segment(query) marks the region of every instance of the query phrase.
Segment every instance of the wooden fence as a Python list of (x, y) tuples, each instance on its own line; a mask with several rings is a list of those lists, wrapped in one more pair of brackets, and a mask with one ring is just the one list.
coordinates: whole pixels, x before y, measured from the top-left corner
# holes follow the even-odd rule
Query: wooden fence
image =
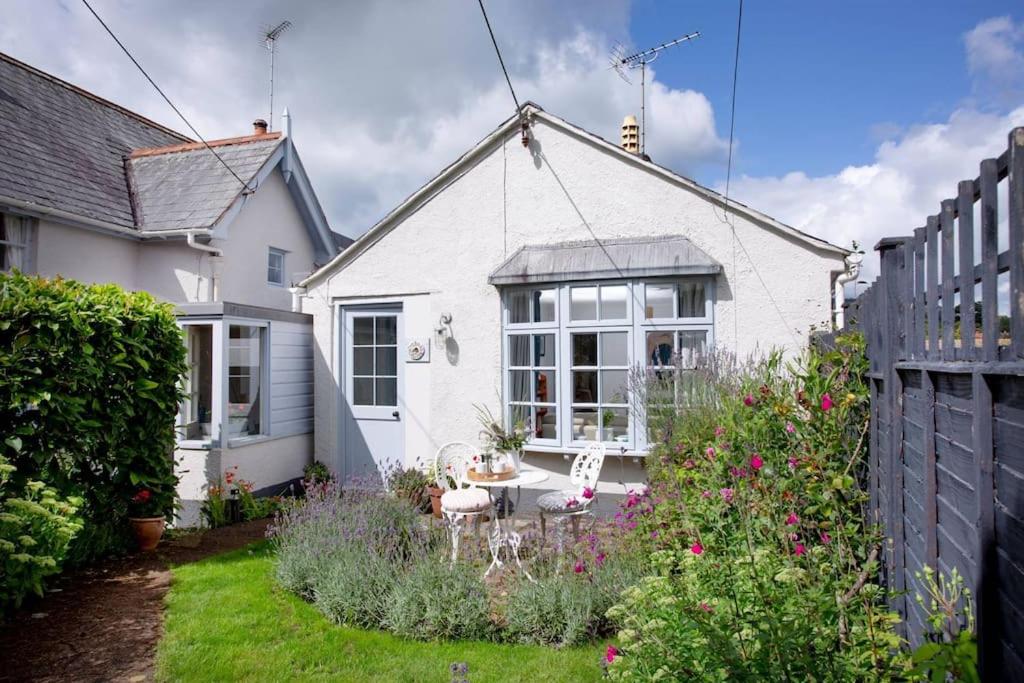
[(870, 361), (871, 413), (869, 478), (873, 513), (883, 522), (888, 540), (883, 565), (885, 582), (896, 591), (894, 606), (904, 617), (904, 635), (914, 647), (922, 642), (926, 628), (923, 611), (914, 596), (925, 591), (915, 575), (925, 564), (946, 573), (956, 566), (974, 593), (982, 680), (1024, 680), (1024, 127), (1010, 132), (1008, 149), (997, 158), (981, 161), (979, 178), (959, 182), (957, 196), (941, 202), (940, 211), (909, 236), (888, 238), (879, 241), (880, 274), (870, 287), (846, 307), (846, 327), (864, 332)]

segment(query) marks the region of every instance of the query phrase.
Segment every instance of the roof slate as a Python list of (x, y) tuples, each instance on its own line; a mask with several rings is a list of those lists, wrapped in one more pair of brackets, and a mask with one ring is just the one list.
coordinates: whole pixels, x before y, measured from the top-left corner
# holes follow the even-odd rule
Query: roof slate
[(135, 227), (125, 170), (125, 159), (134, 148), (167, 146), (192, 141), (186, 137), (0, 53), (0, 196), (33, 203), (130, 228)]
[[(208, 228), (216, 223), (244, 188), (223, 164), (205, 146), (193, 150), (146, 154), (128, 159), (130, 182), (133, 191), (138, 228), (146, 232)], [(232, 144), (215, 145), (216, 152), (251, 188), (255, 189), (254, 177), (284, 140), (278, 135), (242, 139)]]

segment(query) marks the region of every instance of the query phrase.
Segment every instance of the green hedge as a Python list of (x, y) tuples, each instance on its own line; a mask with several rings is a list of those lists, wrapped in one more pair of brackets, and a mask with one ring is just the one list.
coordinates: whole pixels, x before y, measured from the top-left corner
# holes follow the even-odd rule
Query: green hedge
[(68, 550), (68, 561), (79, 563), (130, 548), (129, 499), (142, 487), (150, 490), (159, 510), (169, 517), (173, 512), (176, 478), (173, 472), (174, 424), (181, 393), (181, 378), (187, 369), (185, 347), (172, 307), (143, 292), (128, 292), (114, 285), (87, 285), (64, 279), (47, 280), (15, 273), (0, 276), (0, 422), (4, 441), (2, 453), (15, 468), (10, 488), (15, 490), (30, 480), (41, 481), (63, 496), (80, 496), (83, 526)]

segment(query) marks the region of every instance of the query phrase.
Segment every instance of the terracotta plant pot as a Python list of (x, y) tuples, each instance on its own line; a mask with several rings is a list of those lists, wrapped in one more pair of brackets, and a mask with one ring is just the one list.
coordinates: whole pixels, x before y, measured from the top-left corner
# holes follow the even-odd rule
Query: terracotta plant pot
[(441, 510), (441, 497), (445, 491), (442, 488), (433, 486), (427, 486), (427, 490), (430, 500), (433, 517), (440, 519), (442, 517)]
[(132, 526), (139, 549), (144, 552), (150, 552), (155, 550), (164, 532), (165, 526), (165, 517), (152, 517), (150, 518), (129, 518)]

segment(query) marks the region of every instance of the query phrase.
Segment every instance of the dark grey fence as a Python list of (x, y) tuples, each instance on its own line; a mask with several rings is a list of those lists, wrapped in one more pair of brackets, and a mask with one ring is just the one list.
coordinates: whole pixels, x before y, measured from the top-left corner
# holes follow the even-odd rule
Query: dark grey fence
[(1024, 127), (1010, 132), (1008, 148), (999, 158), (981, 161), (979, 178), (959, 182), (957, 196), (941, 202), (940, 211), (910, 235), (880, 240), (881, 275), (846, 310), (846, 327), (862, 330), (867, 339), (871, 385), (870, 476), (871, 508), (885, 528), (888, 541), (883, 563), (886, 583), (900, 593), (893, 606), (905, 617), (904, 634), (913, 646), (921, 643), (926, 629), (923, 612), (913, 596), (925, 591), (914, 576), (925, 564), (946, 573), (956, 566), (975, 595), (982, 680), (1024, 680)]

